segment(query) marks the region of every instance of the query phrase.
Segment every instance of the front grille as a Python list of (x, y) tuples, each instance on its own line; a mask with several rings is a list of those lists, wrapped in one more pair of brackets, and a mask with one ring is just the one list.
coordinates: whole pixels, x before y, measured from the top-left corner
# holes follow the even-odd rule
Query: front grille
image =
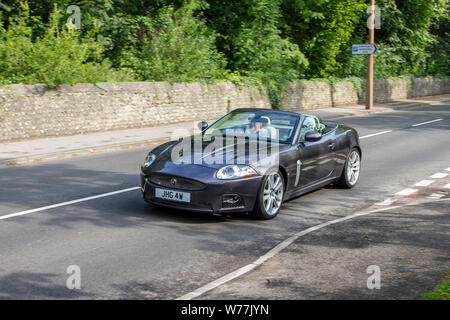
[(175, 176), (155, 173), (149, 175), (148, 179), (154, 184), (165, 187), (193, 191), (205, 189), (205, 185), (201, 182), (185, 178)]

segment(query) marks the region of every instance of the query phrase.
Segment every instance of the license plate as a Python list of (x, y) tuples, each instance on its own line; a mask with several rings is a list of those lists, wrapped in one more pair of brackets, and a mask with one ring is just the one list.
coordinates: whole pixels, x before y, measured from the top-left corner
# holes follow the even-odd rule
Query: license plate
[(172, 190), (156, 188), (155, 191), (155, 197), (160, 198), (164, 200), (169, 200), (179, 202), (184, 202), (189, 203), (191, 194), (189, 193), (176, 191)]

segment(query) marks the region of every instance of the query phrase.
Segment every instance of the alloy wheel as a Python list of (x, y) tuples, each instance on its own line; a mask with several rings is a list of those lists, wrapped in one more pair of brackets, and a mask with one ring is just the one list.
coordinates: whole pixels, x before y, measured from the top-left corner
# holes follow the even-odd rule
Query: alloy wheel
[(353, 150), (349, 156), (349, 157), (346, 170), (347, 178), (348, 181), (351, 186), (355, 185), (358, 180), (360, 173), (360, 157), (359, 153), (355, 150)]
[(283, 186), (283, 182), (282, 178), (278, 172), (269, 175), (268, 180), (267, 178), (264, 186), (263, 201), (265, 211), (270, 215), (275, 215), (281, 207), (282, 203), (284, 189)]

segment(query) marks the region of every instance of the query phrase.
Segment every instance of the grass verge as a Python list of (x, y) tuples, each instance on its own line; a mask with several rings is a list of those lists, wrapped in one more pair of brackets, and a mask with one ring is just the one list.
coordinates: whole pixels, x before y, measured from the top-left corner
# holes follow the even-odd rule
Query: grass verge
[(435, 289), (431, 291), (427, 293), (426, 293), (422, 296), (422, 300), (449, 300), (450, 296), (450, 269), (449, 269), (444, 277), (444, 280), (434, 288)]

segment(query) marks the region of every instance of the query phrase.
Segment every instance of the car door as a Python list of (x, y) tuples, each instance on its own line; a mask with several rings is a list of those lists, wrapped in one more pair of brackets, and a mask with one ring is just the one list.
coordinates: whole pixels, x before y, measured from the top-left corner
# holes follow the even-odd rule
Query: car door
[(303, 188), (330, 177), (335, 167), (335, 162), (334, 151), (336, 147), (336, 142), (333, 134), (325, 134), (320, 141), (314, 142), (299, 141), (298, 156), (300, 163), (298, 161), (300, 175), (299, 176), (297, 186), (299, 188)]

